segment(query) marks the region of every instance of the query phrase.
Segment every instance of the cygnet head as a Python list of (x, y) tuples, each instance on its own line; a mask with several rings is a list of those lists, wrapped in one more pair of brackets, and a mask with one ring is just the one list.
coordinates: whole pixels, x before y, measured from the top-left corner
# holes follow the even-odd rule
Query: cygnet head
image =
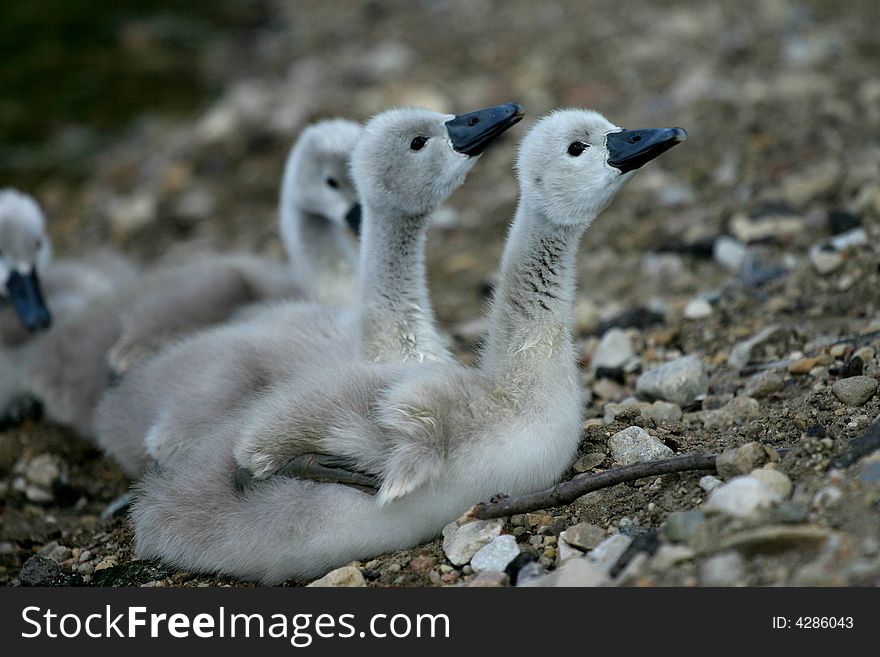
[(523, 114), (521, 106), (510, 103), (456, 116), (423, 109), (394, 109), (383, 112), (368, 122), (352, 159), (353, 176), (362, 202), (389, 214), (410, 217), (424, 217), (443, 203), (454, 190), (463, 184), (468, 173), (484, 149), (501, 134), (521, 120)]
[(567, 109), (554, 111), (540, 120), (531, 128), (521, 143), (517, 160), (517, 168), (522, 197), (525, 202), (539, 205), (533, 208), (541, 211), (552, 221), (566, 225), (589, 224), (611, 201), (616, 193), (638, 168), (685, 139), (687, 133), (681, 128), (669, 128), (626, 130), (615, 125), (593, 110)]
[(350, 159), (362, 132), (362, 125), (343, 119), (328, 119), (311, 124), (303, 131), (290, 153), (285, 169), (282, 190), (282, 225), (292, 217), (293, 204), (301, 212), (325, 218), (341, 226), (348, 224), (357, 233), (360, 214), (355, 188), (350, 176)]
[(51, 247), (46, 232), (46, 222), (43, 213), (33, 198), (12, 189), (0, 190), (0, 298), (11, 302), (25, 327), (31, 332), (47, 328), (51, 325), (51, 316), (43, 298), (39, 282), (38, 272), (47, 264), (51, 256)]

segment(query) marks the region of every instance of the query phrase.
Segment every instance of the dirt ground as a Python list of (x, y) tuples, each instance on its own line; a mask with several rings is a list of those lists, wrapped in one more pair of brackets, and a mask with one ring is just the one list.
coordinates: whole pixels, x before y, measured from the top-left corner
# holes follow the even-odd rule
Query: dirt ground
[[(517, 194), (512, 167), (515, 142), (530, 122), (556, 106), (596, 108), (622, 127), (684, 126), (689, 140), (640, 171), (587, 233), (580, 253), (576, 325), (587, 404), (579, 471), (599, 471), (614, 466), (607, 438), (632, 425), (643, 427), (676, 453), (717, 452), (757, 441), (793, 485), (785, 500), (746, 518), (706, 512), (689, 535), (670, 535), (670, 514), (700, 509), (708, 497), (699, 472), (654, 477), (588, 494), (567, 506), (506, 519), (504, 529), (539, 568), (553, 570), (562, 555), (560, 533), (579, 522), (596, 525), (606, 534), (656, 538), (643, 557), (621, 561), (620, 585), (877, 585), (880, 581), (880, 455), (869, 456), (845, 468), (829, 467), (880, 414), (880, 397), (849, 406), (832, 393), (834, 382), (857, 375), (879, 378), (880, 244), (880, 4), (867, 0), (840, 3), (766, 0), (732, 3), (612, 1), (576, 2), (371, 1), (367, 2), (256, 2), (258, 17), (198, 53), (197, 73), (216, 87), (191, 114), (145, 113), (79, 154), (78, 176), (37, 166), (13, 177), (45, 205), (58, 254), (70, 258), (96, 244), (109, 243), (145, 263), (202, 252), (238, 249), (281, 257), (275, 211), (283, 158), (298, 132), (309, 120), (336, 115), (362, 120), (389, 106), (416, 105), (455, 113), (512, 100), (526, 107), (525, 125), (485, 155), (436, 219), (427, 244), (432, 298), (442, 327), (456, 337), (460, 357), (469, 360)], [(16, 585), (22, 564), (37, 552), (60, 565), (59, 584), (248, 585), (228, 578), (182, 572), (135, 560), (126, 518), (102, 527), (97, 514), (129, 485), (123, 474), (84, 439), (43, 421), (0, 432), (0, 584)], [(606, 405), (632, 396), (639, 373), (681, 355), (697, 355), (708, 367), (709, 395), (682, 409), (682, 418), (656, 421), (632, 411), (604, 424)], [(469, 568), (448, 563), (438, 540), (358, 564), (369, 586), (452, 585), (480, 581)], [(625, 328), (637, 355), (622, 370), (598, 378), (589, 365), (602, 333), (612, 325)], [(142, 20), (128, 48), (162, 51), (164, 34), (157, 24)], [(42, 494), (28, 494), (27, 469), (35, 462), (55, 468)], [(730, 361), (736, 345), (770, 327), (779, 327), (740, 364)], [(825, 241), (862, 228), (863, 240), (836, 250)], [(719, 251), (726, 235), (740, 250), (734, 265)], [(755, 392), (753, 376), (778, 374), (766, 391)], [(64, 138), (42, 146), (63, 160)]]

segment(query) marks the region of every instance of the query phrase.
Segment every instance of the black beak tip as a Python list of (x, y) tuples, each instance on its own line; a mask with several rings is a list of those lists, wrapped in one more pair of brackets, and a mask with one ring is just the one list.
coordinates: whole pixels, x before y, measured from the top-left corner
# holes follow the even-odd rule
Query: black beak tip
[(357, 237), (361, 237), (362, 213), (362, 209), (360, 203), (355, 203), (346, 214), (345, 221), (348, 226)]
[(500, 105), (457, 116), (446, 122), (446, 127), (454, 149), (459, 152), (469, 156), (480, 155), (490, 143), (494, 141), (508, 129), (521, 121), (524, 115), (523, 107), (516, 103), (506, 103)]

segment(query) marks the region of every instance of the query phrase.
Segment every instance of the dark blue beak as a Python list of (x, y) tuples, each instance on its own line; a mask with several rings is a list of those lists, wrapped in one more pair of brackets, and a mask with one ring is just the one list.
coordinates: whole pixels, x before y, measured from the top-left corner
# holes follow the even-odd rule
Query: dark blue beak
[(31, 332), (47, 329), (51, 324), (51, 315), (45, 303), (35, 268), (27, 275), (14, 270), (7, 280), (7, 288), (11, 302), (26, 329)]
[(457, 116), (445, 123), (447, 130), (454, 149), (469, 156), (475, 156), (481, 154), (491, 142), (522, 119), (524, 115), (523, 108), (515, 103), (508, 103)]
[(362, 211), (360, 203), (355, 203), (348, 212), (345, 217), (345, 222), (356, 236), (360, 237), (361, 233)]
[(608, 151), (608, 164), (624, 173), (637, 169), (687, 138), (687, 132), (682, 128), (670, 128), (625, 130), (607, 134), (606, 143)]

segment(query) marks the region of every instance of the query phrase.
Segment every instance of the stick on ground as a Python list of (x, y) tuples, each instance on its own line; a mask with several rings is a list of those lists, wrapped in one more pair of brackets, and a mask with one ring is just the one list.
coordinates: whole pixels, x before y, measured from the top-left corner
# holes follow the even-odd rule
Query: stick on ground
[(714, 470), (718, 454), (690, 454), (652, 461), (637, 463), (607, 470), (600, 473), (585, 473), (547, 489), (519, 497), (506, 497), (496, 498), (479, 504), (471, 510), (470, 515), (480, 519), (488, 519), (507, 516), (567, 504), (587, 493), (614, 485), (647, 477), (694, 470)]

